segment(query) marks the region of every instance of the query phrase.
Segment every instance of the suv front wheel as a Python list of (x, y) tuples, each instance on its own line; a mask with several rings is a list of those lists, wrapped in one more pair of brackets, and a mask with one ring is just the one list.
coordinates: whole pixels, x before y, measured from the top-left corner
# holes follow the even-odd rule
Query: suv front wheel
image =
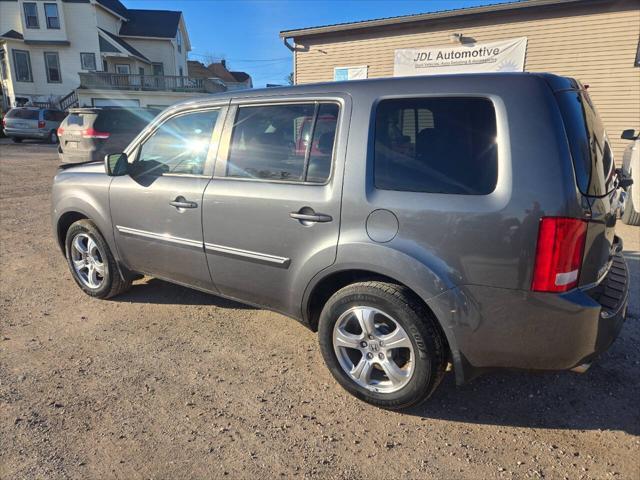
[(370, 281), (349, 285), (336, 292), (325, 304), (319, 320), (319, 341), (324, 360), (335, 379), (348, 391), (359, 399), (380, 407), (391, 409), (407, 408), (425, 400), (431, 395), (442, 379), (447, 363), (446, 343), (434, 318), (419, 299), (408, 288), (390, 283)]
[(81, 289), (88, 295), (102, 299), (109, 298), (124, 292), (130, 287), (131, 282), (122, 278), (119, 271), (115, 260), (104, 238), (92, 221), (88, 220), (79, 220), (71, 225), (67, 232), (65, 245), (67, 261), (74, 279)]

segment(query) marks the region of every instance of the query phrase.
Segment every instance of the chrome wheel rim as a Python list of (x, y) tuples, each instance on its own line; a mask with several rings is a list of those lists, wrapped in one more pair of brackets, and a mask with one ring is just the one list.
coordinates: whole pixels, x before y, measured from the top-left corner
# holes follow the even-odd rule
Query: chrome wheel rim
[(402, 326), (388, 314), (376, 308), (364, 306), (356, 306), (343, 313), (336, 322), (333, 331), (333, 347), (341, 368), (352, 381), (369, 390), (380, 393), (391, 393), (400, 390), (411, 380), (415, 366), (414, 348), (410, 338)]
[(105, 272), (104, 257), (97, 244), (93, 238), (88, 234), (84, 233), (79, 233), (73, 239), (71, 243), (71, 258), (74, 269), (77, 276), (84, 285), (92, 289), (97, 289), (101, 287), (105, 280)]

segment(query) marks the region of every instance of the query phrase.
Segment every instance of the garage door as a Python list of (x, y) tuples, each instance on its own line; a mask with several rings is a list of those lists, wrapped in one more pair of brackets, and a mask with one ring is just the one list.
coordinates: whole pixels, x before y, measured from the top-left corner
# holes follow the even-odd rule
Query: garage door
[(103, 99), (93, 98), (92, 100), (93, 106), (100, 107), (122, 106), (125, 107), (140, 107), (140, 102), (136, 99)]

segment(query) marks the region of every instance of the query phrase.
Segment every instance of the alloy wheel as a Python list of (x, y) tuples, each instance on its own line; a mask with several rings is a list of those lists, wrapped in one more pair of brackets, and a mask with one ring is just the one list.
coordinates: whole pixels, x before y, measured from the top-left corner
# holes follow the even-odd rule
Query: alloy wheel
[(343, 313), (336, 322), (333, 331), (333, 347), (340, 365), (351, 380), (369, 390), (380, 393), (390, 393), (398, 391), (408, 383), (413, 375), (415, 364), (414, 347), (408, 334), (396, 320), (381, 310), (366, 306), (356, 306)]
[(71, 258), (74, 269), (78, 277), (84, 285), (92, 289), (97, 289), (101, 287), (105, 280), (105, 271), (104, 256), (95, 241), (89, 234), (83, 233), (79, 233), (73, 239), (71, 243)]

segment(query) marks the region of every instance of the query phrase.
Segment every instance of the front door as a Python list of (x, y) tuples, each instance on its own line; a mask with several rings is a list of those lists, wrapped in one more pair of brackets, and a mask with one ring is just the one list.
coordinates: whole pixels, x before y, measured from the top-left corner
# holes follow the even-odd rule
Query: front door
[(129, 167), (130, 174), (114, 178), (110, 187), (110, 207), (118, 251), (125, 264), (134, 271), (210, 290), (214, 290), (206, 263), (204, 252), (201, 219), (203, 192), (211, 177), (217, 141), (213, 141), (219, 133), (221, 125), (215, 130), (222, 111), (219, 107), (205, 110), (178, 114), (164, 121), (131, 155), (133, 159)]
[(328, 98), (284, 103), (279, 99), (271, 99), (275, 103), (248, 101), (231, 106), (227, 119), (213, 179), (206, 189), (203, 200), (203, 226), (205, 249), (214, 282), (221, 294), (295, 315), (299, 314), (299, 293), (314, 275), (334, 262), (337, 250), (340, 216), (342, 165), (336, 158), (343, 158), (346, 135), (346, 99)]

